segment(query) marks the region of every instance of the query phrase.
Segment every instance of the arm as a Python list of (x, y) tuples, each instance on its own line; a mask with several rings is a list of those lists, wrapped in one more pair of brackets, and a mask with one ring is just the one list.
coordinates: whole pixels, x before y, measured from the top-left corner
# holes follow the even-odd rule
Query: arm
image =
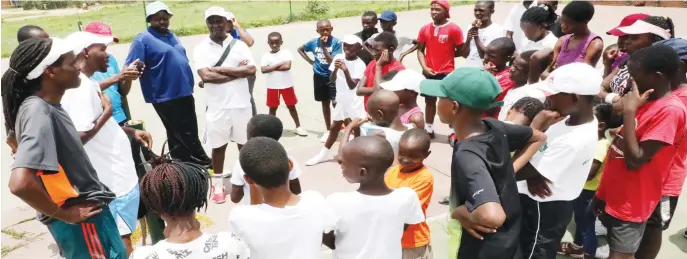
[(314, 61), (309, 57), (305, 51), (305, 45), (302, 46), (297, 49), (297, 50), (301, 57), (307, 62), (311, 65), (313, 65)]
[(468, 211), (466, 206), (464, 205), (457, 207), (452, 213), (452, 218), (457, 219), (465, 219), (469, 220), (473, 224), (474, 224), (486, 227), (486, 228), (495, 229), (499, 228), (505, 221), (506, 217), (505, 213), (500, 203), (496, 202), (490, 202), (481, 205), (476, 209), (471, 212)]
[(346, 79), (347, 86), (352, 90), (356, 88), (356, 87), (360, 81), (360, 79), (354, 79), (350, 74), (350, 72), (347, 68), (344, 72)]
[[(636, 131), (636, 125), (635, 121), (636, 111), (633, 111), (626, 109), (623, 114), (623, 137), (621, 141), (625, 143), (623, 151), (627, 168), (631, 170), (636, 170), (649, 161), (661, 148), (671, 144), (655, 140), (640, 141), (637, 136)], [(674, 122), (672, 123), (669, 122), (661, 124), (677, 124)], [(671, 125), (663, 125), (667, 127)]]
[(290, 71), (292, 63), (292, 61), (290, 60), (282, 63), (276, 70), (279, 71)]
[(425, 60), (425, 45), (424, 43), (420, 43), (416, 46), (418, 46), (417, 56), (420, 66), (423, 71), (423, 73), (432, 72), (432, 70), (431, 69), (427, 67)]
[(38, 170), (27, 168), (13, 168), (11, 172), (8, 184), (9, 189), (11, 193), (19, 198), (41, 214), (48, 216), (59, 218), (60, 206), (52, 201), (41, 182), (36, 175)]
[(598, 160), (594, 159), (588, 176), (586, 181), (589, 181), (596, 177), (597, 174), (602, 165), (602, 162)]
[(610, 94), (612, 91), (610, 86), (613, 79), (618, 73), (620, 71), (620, 67), (616, 67), (611, 73), (604, 77), (601, 86), (602, 89), (600, 95), (600, 96), (603, 100), (609, 92)]
[[(331, 71), (330, 76), (330, 81), (332, 82), (336, 82), (338, 72), (339, 68), (339, 67), (334, 65), (334, 63), (333, 62), (330, 66), (330, 69)], [(331, 68), (333, 67), (333, 70), (331, 70)]]
[(410, 122), (416, 127), (414, 128), (424, 129), (425, 127), (425, 121), (424, 117), (421, 113), (417, 113), (410, 116), (409, 121)]
[[(379, 64), (379, 61), (375, 67), (376, 72), (375, 75), (373, 87), (372, 86), (373, 91), (376, 91), (381, 89), (380, 83), (381, 85), (382, 81), (382, 76), (383, 66)], [(390, 53), (389, 55), (391, 55)]]
[(120, 83), (120, 81), (122, 81), (120, 76), (121, 75), (117, 74), (99, 82), (98, 81), (101, 91), (106, 89), (115, 84)]
[(235, 23), (235, 28), (236, 28), (238, 33), (241, 38), (241, 42), (242, 40), (248, 47), (252, 47), (254, 44), (254, 40), (250, 34), (239, 25), (239, 23)]
[(288, 69), (286, 70), (280, 70), (281, 67), (287, 63), (288, 63), (290, 70), (290, 61), (288, 62), (281, 62), (276, 64), (264, 66), (261, 66), (261, 73), (266, 74), (266, 73), (270, 73), (276, 71), (288, 71)]
[(556, 62), (562, 48), (563, 41), (562, 37), (561, 39), (559, 39), (554, 48), (552, 61), (546, 69), (542, 74), (540, 78), (545, 79), (551, 71), (552, 72), (556, 67)]
[(247, 77), (254, 76), (256, 72), (256, 68), (255, 65), (244, 65), (246, 66), (232, 67), (215, 67), (214, 69), (220, 73), (220, 74), (231, 77), (239, 78), (243, 78)]
[(418, 49), (418, 45), (414, 39), (413, 43), (414, 43), (412, 47), (407, 50), (400, 55), (399, 60), (399, 61), (403, 62), (402, 61), (405, 57), (406, 56), (415, 51)]
[(298, 178), (291, 180), (289, 182), (290, 189), (292, 193), (297, 195), (301, 193), (302, 192), (301, 187), (301, 186), (300, 182)]
[(374, 92), (374, 88), (371, 88), (365, 87), (365, 84), (367, 80), (367, 76), (366, 75), (362, 75), (364, 76), (359, 80), (357, 85), (356, 88), (356, 94), (359, 96), (369, 96), (373, 94)]
[(455, 48), (454, 53), (454, 57), (459, 57), (461, 56), (461, 52), (464, 51), (461, 49), (465, 48), (469, 49), (469, 46), (465, 46), (465, 44), (459, 44), (461, 45), (456, 45)]
[(592, 40), (587, 49), (586, 54), (584, 59), (586, 63), (594, 67), (595, 67), (602, 55), (604, 46), (603, 45), (603, 41), (599, 38)]
[(83, 132), (79, 132), (80, 137), (82, 144), (86, 144), (89, 141), (100, 131), (107, 121), (111, 118), (112, 114), (112, 109), (111, 104), (109, 107), (105, 109), (101, 115), (94, 121), (94, 125), (93, 128), (87, 131)]
[(529, 84), (533, 84), (539, 82), (542, 74), (549, 67), (543, 64), (548, 63), (549, 59), (552, 59), (554, 50), (549, 48), (544, 48), (533, 53), (530, 59), (529, 65), (528, 82)]
[(326, 43), (323, 43), (320, 39), (320, 46), (322, 49), (323, 54), (327, 63), (331, 63), (333, 61), (333, 57), (332, 53), (337, 52), (336, 51), (336, 45), (338, 44), (333, 44), (332, 48), (333, 48), (331, 53), (327, 50)]
[(236, 77), (229, 76), (219, 73), (217, 69), (215, 68), (203, 68), (198, 70), (198, 74), (201, 79), (203, 82), (219, 84), (228, 82), (236, 79)]
[(547, 137), (546, 134), (538, 130), (533, 129), (531, 137), (528, 139), (526, 144), (514, 155), (513, 159), (513, 163), (514, 171), (517, 173), (528, 163), (537, 152), (546, 142)]
[(243, 199), (244, 195), (244, 186), (242, 185), (238, 185), (232, 184), (232, 186), (230, 194), (230, 198), (233, 203), (237, 204)]
[[(467, 37), (466, 37), (464, 46), (460, 49), (460, 57), (467, 58), (470, 52), (471, 48), (471, 44), (470, 43), (474, 40), (477, 46), (477, 42), (481, 42), (480, 41), (477, 37), (473, 37), (472, 34), (474, 34), (474, 27), (467, 31)], [(478, 49), (479, 51), (479, 46)]]

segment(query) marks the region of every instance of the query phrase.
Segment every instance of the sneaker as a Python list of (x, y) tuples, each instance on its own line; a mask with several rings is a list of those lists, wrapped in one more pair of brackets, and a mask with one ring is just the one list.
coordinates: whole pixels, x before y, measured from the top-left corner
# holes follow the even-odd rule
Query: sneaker
[(304, 137), (308, 135), (308, 132), (304, 129), (301, 127), (299, 127), (295, 129), (295, 131), (296, 135)]
[(225, 189), (223, 186), (218, 190), (214, 184), (211, 189), (211, 198), (215, 204), (221, 204), (225, 202), (226, 202), (226, 198)]
[(610, 254), (610, 249), (608, 244), (604, 244), (606, 245), (600, 246), (598, 247), (596, 251), (595, 257), (597, 258), (604, 259), (608, 258)]
[(324, 133), (320, 138), (321, 143), (325, 143), (327, 140), (329, 135), (329, 131), (328, 131)]
[(444, 205), (449, 205), (450, 201), (449, 203), (449, 198), (450, 197), (446, 196), (438, 202), (439, 204)]
[(456, 136), (456, 134), (455, 133), (451, 133), (448, 137), (448, 141), (450, 146), (453, 147), (456, 141), (457, 141)]
[(426, 130), (426, 131), (429, 135), (431, 139), (434, 139), (435, 138), (435, 134), (434, 130)]
[(307, 161), (306, 161), (305, 165), (307, 166), (311, 166), (319, 164), (325, 162), (329, 160), (329, 150), (325, 148), (321, 148), (323, 149), (316, 155)]

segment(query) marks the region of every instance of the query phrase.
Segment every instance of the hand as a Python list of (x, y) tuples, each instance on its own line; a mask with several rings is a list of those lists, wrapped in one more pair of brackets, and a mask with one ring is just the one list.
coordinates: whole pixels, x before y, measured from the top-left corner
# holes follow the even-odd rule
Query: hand
[(244, 60), (240, 62), (239, 65), (240, 66), (247, 66), (249, 62), (248, 60)]
[[(119, 74), (120, 80), (128, 80), (130, 81), (138, 79), (141, 76), (142, 72), (145, 68), (144, 64), (139, 61), (139, 59), (136, 59), (136, 60), (123, 69)], [(138, 67), (139, 64), (143, 66), (143, 70), (142, 71), (138, 71), (137, 67)]]
[(526, 179), (529, 192), (533, 195), (537, 196), (541, 198), (545, 198), (550, 196), (553, 194), (552, 193), (548, 185), (552, 182), (551, 181), (540, 175), (539, 176)]
[(320, 45), (322, 46), (326, 46), (329, 36), (324, 36), (320, 37)]
[(370, 121), (370, 118), (368, 117), (364, 118), (360, 118), (352, 120), (348, 125), (348, 127), (351, 127), (351, 129), (358, 128), (363, 124)]
[(651, 93), (655, 90), (650, 89), (640, 94), (638, 87), (632, 77), (628, 77), (626, 88), (627, 86), (631, 90), (625, 94), (622, 98), (623, 110), (625, 112), (636, 112), (637, 108), (641, 107), (645, 103), (647, 102)]
[(102, 212), (101, 207), (104, 205), (100, 203), (90, 203), (73, 205), (69, 207), (64, 208), (60, 208), (58, 212), (53, 216), (56, 218), (70, 224), (76, 224), (85, 221), (85, 220)]
[(558, 112), (549, 110), (543, 110), (536, 115), (532, 121), (530, 125), (531, 127), (539, 130), (544, 132), (552, 125), (564, 119)]
[(436, 72), (430, 68), (423, 68), (423, 74), (426, 76), (435, 76), (436, 74)]
[(335, 62), (335, 66), (339, 68), (342, 72), (344, 72), (348, 71), (347, 67), (344, 62), (344, 61), (340, 59), (336, 61)]
[(611, 65), (618, 57), (620, 55), (620, 51), (617, 49), (612, 49), (610, 50), (604, 54), (603, 59), (603, 63), (607, 65)]
[(233, 18), (232, 20), (232, 24), (233, 24), (235, 28), (240, 29), (241, 27), (240, 23), (238, 22), (236, 18)]
[(594, 215), (598, 217), (599, 215), (603, 213), (604, 209), (604, 202), (599, 199), (595, 196), (590, 203), (587, 209), (588, 209), (588, 211), (593, 213)]
[(472, 30), (473, 28), (477, 28), (481, 27), (482, 23), (479, 19), (475, 19), (472, 24), (472, 28), (469, 30)]
[(479, 33), (478, 35), (478, 27), (473, 27), (468, 30), (468, 37), (466, 38), (470, 39), (476, 37), (478, 37)]
[(381, 54), (378, 60), (377, 61), (377, 66), (383, 66), (389, 63), (390, 59), (389, 55), (389, 51), (385, 49)]
[(135, 130), (134, 134), (133, 136), (135, 140), (148, 149), (151, 149), (152, 147), (153, 142), (151, 134), (149, 132), (140, 130)]
[(495, 73), (496, 71), (496, 67), (493, 63), (489, 61), (484, 63), (483, 69), (491, 73)]
[(104, 112), (109, 112), (111, 113), (113, 108), (109, 97), (101, 92), (98, 92), (99, 98), (100, 96), (101, 103), (102, 109), (103, 107)]
[(471, 235), (476, 238), (480, 240), (484, 239), (481, 233), (495, 233), (496, 229), (483, 226), (475, 223), (467, 217), (458, 211), (459, 210), (464, 209), (460, 207), (455, 209), (451, 216), (454, 219), (458, 220), (463, 228)]

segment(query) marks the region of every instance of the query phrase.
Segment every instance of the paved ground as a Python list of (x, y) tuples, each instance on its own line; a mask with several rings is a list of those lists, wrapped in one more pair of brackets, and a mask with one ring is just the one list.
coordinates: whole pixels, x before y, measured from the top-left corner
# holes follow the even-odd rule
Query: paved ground
[[(3, 173), (1, 177), (0, 187), (2, 200), (1, 211), (3, 232), (2, 237), (3, 255), (6, 249), (17, 248), (5, 258), (20, 258), (29, 254), (34, 258), (48, 258), (55, 257), (55, 247), (45, 228), (35, 221), (23, 222), (33, 217), (34, 212), (9, 192), (7, 186), (8, 173)], [(307, 137), (298, 137), (292, 131), (294, 125), (285, 109), (279, 109), (278, 116), (283, 120), (286, 130), (281, 142), (295, 159), (302, 164), (310, 157), (318, 152), (321, 146), (319, 138), (324, 129), (320, 106), (312, 99), (311, 67), (297, 57), (292, 67), (297, 94), (300, 100), (298, 107), (302, 124), (311, 134)], [(431, 219), (432, 239), (436, 258), (447, 258), (445, 223), (447, 207), (435, 203), (442, 197), (447, 195), (449, 190), (449, 156), (450, 148), (446, 143), (446, 135), (440, 135), (432, 146), (433, 155), (425, 162), (435, 174), (435, 190), (432, 203), (428, 210), (428, 215)], [(684, 13), (684, 9), (646, 7), (642, 8), (597, 6), (597, 15), (591, 23), (594, 32), (601, 34), (610, 27), (616, 25), (625, 15), (636, 12), (640, 12), (673, 17), (678, 27), (678, 35), (687, 35), (687, 28), (680, 25), (687, 24), (687, 17), (678, 15)], [(280, 31), (284, 36), (284, 47), (296, 54), (296, 48), (306, 41), (316, 36), (314, 22), (306, 22), (273, 27), (251, 29), (251, 34), (258, 40), (252, 49), (256, 60), (269, 49), (265, 43), (267, 34), (273, 31)], [(303, 167), (304, 174), (301, 178), (303, 188), (319, 191), (325, 195), (340, 191), (354, 190), (356, 186), (348, 184), (340, 175), (338, 166), (334, 163), (326, 163), (313, 167)], [(680, 204), (671, 228), (664, 232), (664, 244), (659, 258), (682, 258), (687, 252), (687, 240), (681, 237), (682, 232), (687, 224), (687, 204)], [(129, 97), (134, 119), (144, 120), (148, 129), (155, 138), (155, 151), (159, 149), (165, 138), (164, 129), (152, 106), (144, 103), (136, 82)], [(428, 10), (398, 13), (399, 21), (397, 28), (400, 35), (415, 36), (422, 25), (430, 21)], [(227, 216), (235, 205), (229, 203), (221, 205), (210, 205), (204, 213), (211, 221), (209, 231), (219, 231), (225, 229)], [(339, 36), (357, 31), (360, 27), (358, 17), (333, 19), (334, 35)], [(472, 23), (472, 6), (453, 7), (451, 13), (454, 21), (462, 27)], [(259, 112), (266, 113), (264, 77), (258, 76), (254, 95), (259, 108)], [(195, 94), (197, 111), (199, 115), (198, 120), (201, 130), (205, 124), (204, 116), (205, 94), (201, 88)], [(108, 50), (121, 62), (125, 59), (129, 44), (112, 45)], [(493, 20), (502, 24), (512, 4), (503, 4), (499, 3)], [(2, 144), (2, 172), (8, 172), (12, 161), (6, 145)], [(182, 37), (188, 53), (192, 53), (193, 48), (204, 36)], [(231, 147), (224, 167), (229, 168), (235, 163), (237, 151)], [(420, 69), (416, 59), (412, 56), (405, 60), (405, 65), (412, 69)], [(607, 44), (614, 43), (616, 39), (605, 35), (603, 37)], [(440, 125), (437, 132), (444, 134), (448, 132), (447, 127)], [(2, 59), (2, 71), (6, 70), (8, 59)]]

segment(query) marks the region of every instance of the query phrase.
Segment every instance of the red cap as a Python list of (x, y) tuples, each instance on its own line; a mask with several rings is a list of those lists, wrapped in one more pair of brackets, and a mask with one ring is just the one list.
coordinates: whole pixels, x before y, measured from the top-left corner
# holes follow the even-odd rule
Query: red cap
[(114, 42), (118, 43), (119, 41), (117, 37), (113, 37), (112, 33), (110, 26), (104, 23), (95, 21), (86, 25), (84, 29), (85, 32), (89, 32), (100, 36), (105, 36), (112, 37)]
[(445, 9), (447, 10), (447, 17), (451, 18), (450, 17), (450, 2), (446, 0), (435, 0), (431, 1), (431, 4), (437, 4), (441, 6)]
[(650, 16), (651, 15), (640, 13), (635, 13), (637, 14), (632, 14), (628, 15), (622, 19), (619, 25), (612, 29), (607, 32), (608, 35), (611, 35), (619, 37), (627, 34), (623, 32), (617, 29), (620, 27), (624, 27), (629, 26), (633, 24), (638, 20), (641, 20), (645, 18)]

